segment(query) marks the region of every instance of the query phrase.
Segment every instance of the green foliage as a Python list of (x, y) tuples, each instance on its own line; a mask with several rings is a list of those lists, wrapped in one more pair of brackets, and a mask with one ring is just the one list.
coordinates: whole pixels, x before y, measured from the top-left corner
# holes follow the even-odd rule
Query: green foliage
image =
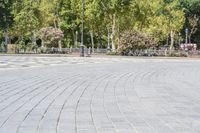
[(106, 53), (108, 54), (106, 55), (116, 55), (114, 56), (119, 55), (121, 54), (119, 53), (115, 51), (115, 52), (110, 51)]
[(185, 28), (188, 28), (189, 30), (189, 35), (190, 33), (189, 37), (192, 39), (188, 40), (192, 42), (192, 43), (196, 43), (200, 44), (200, 18), (199, 20), (200, 16), (200, 1), (198, 0), (182, 0), (182, 1), (180, 0), (180, 6), (185, 9), (184, 12), (185, 12), (185, 16), (186, 20), (185, 19), (184, 29), (182, 31), (183, 35), (185, 31)]
[(178, 52), (176, 51), (171, 53), (167, 56), (174, 57), (188, 57), (188, 53), (184, 52)]
[(17, 50), (20, 51), (21, 50), (26, 51), (26, 46), (24, 40), (21, 40), (17, 46)]
[[(165, 43), (169, 38), (170, 33), (173, 33), (175, 39), (180, 31), (184, 36), (184, 31), (183, 29), (187, 27), (191, 33), (191, 38), (192, 42), (200, 40), (197, 36), (200, 34), (200, 25), (199, 18), (195, 26), (190, 26), (190, 22), (189, 18), (200, 17), (200, 0), (85, 0), (85, 22), (84, 43), (87, 47), (91, 47), (91, 40), (94, 40), (94, 47), (102, 47), (106, 48), (108, 31), (111, 33), (111, 41), (114, 46), (119, 48), (121, 38), (121, 34), (128, 30), (136, 30), (143, 34), (151, 35), (160, 45), (165, 45)], [(62, 46), (69, 47), (73, 46), (76, 44), (80, 44), (82, 13), (82, 0), (31, 0), (5, 0), (0, 2), (0, 28), (2, 32), (9, 27), (9, 37), (13, 37), (18, 38), (15, 40), (20, 40), (24, 39), (29, 42), (33, 40), (34, 33), (38, 34), (37, 39), (43, 39), (48, 47), (53, 47), (51, 46), (57, 47), (57, 40), (52, 37), (47, 38), (45, 34), (41, 34), (41, 29), (48, 27), (52, 27), (59, 30), (62, 30), (64, 35), (62, 38)], [(5, 35), (1, 35), (1, 41), (4, 36)]]
[(40, 48), (36, 48), (36, 53), (39, 54), (43, 54), (47, 53), (47, 48), (46, 47), (42, 47)]
[(12, 26), (13, 22), (12, 5), (13, 7), (14, 0), (3, 0), (3, 1), (1, 0), (0, 3), (0, 28), (4, 29), (4, 30), (9, 27)]
[(36, 47), (35, 46), (33, 43), (30, 42), (26, 45), (27, 51), (31, 51), (35, 50)]
[(5, 42), (2, 42), (0, 45), (0, 51), (2, 51), (2, 52), (6, 50), (5, 47)]
[(13, 10), (14, 16), (15, 24), (13, 28), (13, 31), (16, 36), (20, 37), (31, 38), (33, 36), (33, 32), (38, 30), (40, 25), (41, 25), (40, 18), (41, 17), (40, 14), (38, 3), (34, 2), (30, 2), (29, 0), (17, 0), (14, 4)]

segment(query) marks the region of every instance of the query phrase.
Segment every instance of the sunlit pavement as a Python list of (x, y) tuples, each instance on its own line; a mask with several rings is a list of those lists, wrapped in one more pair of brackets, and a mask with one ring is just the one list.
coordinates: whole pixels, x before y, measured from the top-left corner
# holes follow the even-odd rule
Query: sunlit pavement
[(90, 58), (68, 57), (43, 57), (9, 56), (3, 57), (0, 57), (0, 133), (200, 133), (200, 60), (176, 59), (159, 59), (113, 58)]

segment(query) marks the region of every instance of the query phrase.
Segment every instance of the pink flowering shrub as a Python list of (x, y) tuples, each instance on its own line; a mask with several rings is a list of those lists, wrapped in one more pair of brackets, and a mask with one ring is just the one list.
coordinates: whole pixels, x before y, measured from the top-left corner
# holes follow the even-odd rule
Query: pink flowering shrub
[(58, 47), (58, 43), (64, 36), (64, 34), (62, 30), (56, 28), (50, 27), (45, 27), (47, 28), (43, 28), (39, 31), (40, 37), (40, 38), (44, 40), (46, 45), (48, 46), (46, 47)]

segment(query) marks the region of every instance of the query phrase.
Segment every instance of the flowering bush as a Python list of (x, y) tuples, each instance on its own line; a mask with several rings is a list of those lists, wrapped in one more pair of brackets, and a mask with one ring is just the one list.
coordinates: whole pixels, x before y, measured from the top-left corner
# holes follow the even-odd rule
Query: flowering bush
[(63, 30), (62, 32), (60, 29), (59, 29), (51, 27), (46, 27), (48, 28), (43, 28), (39, 31), (40, 37), (40, 38), (44, 40), (47, 46), (53, 47), (57, 47), (58, 45), (58, 41), (60, 41), (64, 36)]
[(136, 31), (126, 31), (126, 32), (122, 34), (120, 41), (120, 43), (119, 52), (123, 55), (128, 55), (129, 53), (133, 53), (139, 50), (142, 50), (147, 49), (156, 45), (156, 41), (152, 37), (148, 36), (143, 33)]

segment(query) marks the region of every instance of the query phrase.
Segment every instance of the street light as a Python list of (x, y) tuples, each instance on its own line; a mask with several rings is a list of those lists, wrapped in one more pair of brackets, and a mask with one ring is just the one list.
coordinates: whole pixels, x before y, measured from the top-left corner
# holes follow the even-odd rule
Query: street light
[(78, 32), (76, 30), (76, 32), (75, 44), (74, 48), (77, 48), (77, 44), (78, 40), (77, 41), (78, 37)]
[(188, 28), (186, 28), (185, 31), (186, 37), (185, 42), (187, 45), (188, 41)]
[(7, 54), (8, 46), (8, 31), (6, 27), (5, 36), (5, 51)]
[(82, 26), (81, 39), (80, 52), (80, 56), (83, 57), (84, 57), (84, 43), (83, 45), (84, 37), (84, 3), (85, 5), (84, 0), (82, 0)]

